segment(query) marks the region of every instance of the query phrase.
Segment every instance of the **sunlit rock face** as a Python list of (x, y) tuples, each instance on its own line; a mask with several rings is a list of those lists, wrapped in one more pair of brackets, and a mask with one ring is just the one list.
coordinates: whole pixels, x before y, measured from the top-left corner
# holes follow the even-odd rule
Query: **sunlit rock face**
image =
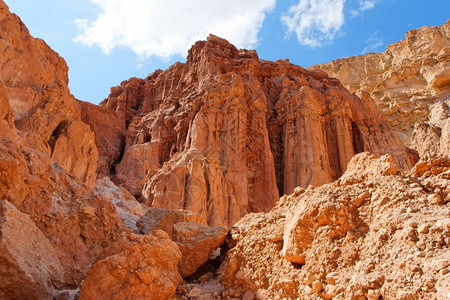
[(247, 214), (231, 229), (227, 243), (230, 249), (221, 267), (221, 279), (224, 286), (223, 299), (237, 294), (251, 293), (259, 298), (274, 299), (405, 299), (409, 298), (436, 299), (447, 299), (450, 282), (447, 236), (450, 232), (450, 160), (446, 158), (422, 160), (407, 174), (401, 174), (391, 156), (387, 155), (377, 158), (372, 154), (364, 152), (354, 156), (348, 165), (348, 169), (338, 181), (318, 187), (298, 188), (291, 195), (282, 197), (275, 208), (269, 213)]
[(225, 40), (211, 35), (207, 40), (198, 42), (190, 49), (186, 63), (177, 63), (165, 71), (156, 71), (144, 79), (133, 78), (112, 89), (110, 96), (100, 105), (116, 112), (118, 120), (126, 129), (125, 147), (121, 159), (114, 167), (113, 182), (127, 188), (146, 205), (172, 209), (182, 208), (194, 211), (205, 217), (209, 225), (233, 224), (248, 212), (267, 211), (271, 209), (280, 195), (292, 192), (296, 186), (321, 185), (336, 179), (345, 171), (346, 165), (354, 154), (366, 150), (378, 154), (391, 153), (403, 169), (412, 166), (411, 158), (397, 136), (393, 134), (367, 95), (353, 96), (335, 79), (328, 78), (323, 71), (309, 71), (285, 61), (272, 62), (259, 59), (255, 51), (239, 50)]
[(310, 69), (320, 69), (326, 72), (331, 77), (335, 77), (341, 81), (343, 85), (352, 92), (359, 90), (368, 92), (375, 101), (382, 114), (386, 116), (393, 128), (407, 145), (415, 145), (410, 139), (416, 123), (429, 121), (430, 106), (450, 93), (450, 20), (443, 25), (434, 27), (424, 27), (407, 32), (405, 39), (387, 46), (386, 51), (379, 53), (369, 53), (365, 55), (340, 59), (327, 63), (310, 67)]

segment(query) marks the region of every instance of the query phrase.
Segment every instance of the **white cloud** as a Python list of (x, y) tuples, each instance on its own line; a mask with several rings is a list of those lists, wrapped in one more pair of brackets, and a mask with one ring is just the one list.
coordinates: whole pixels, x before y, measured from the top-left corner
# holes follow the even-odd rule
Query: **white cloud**
[(276, 0), (211, 0), (169, 0), (90, 0), (102, 10), (95, 21), (91, 22), (85, 19), (79, 19), (75, 20), (81, 32), (74, 40), (90, 46), (99, 46), (106, 53), (110, 53), (115, 47), (128, 47), (141, 57), (155, 56), (162, 57), (168, 57), (175, 54), (185, 56), (188, 49), (195, 41), (204, 39), (211, 33), (227, 39), (238, 47), (247, 48), (254, 47), (258, 41), (258, 33), (262, 25), (266, 13), (274, 8)]
[(345, 0), (299, 0), (298, 4), (291, 6), (287, 15), (282, 16), (281, 20), (286, 27), (289, 33), (295, 33), (300, 44), (307, 45), (313, 47), (320, 46), (328, 42), (332, 41), (336, 34), (340, 29), (344, 23), (344, 15), (343, 10)]
[(360, 7), (360, 11), (363, 11), (372, 9), (375, 5), (375, 2), (377, 1), (371, 0), (362, 0), (364, 1), (359, 1)]
[(382, 39), (378, 37), (378, 31), (376, 31), (365, 41), (366, 47), (363, 49), (362, 54), (365, 54), (371, 51), (375, 51), (379, 50), (380, 47), (384, 45), (384, 43)]
[(360, 0), (359, 3), (359, 7), (356, 11), (355, 9), (350, 10), (351, 15), (352, 17), (356, 17), (358, 15), (362, 12), (374, 8), (375, 4), (376, 4), (377, 0)]

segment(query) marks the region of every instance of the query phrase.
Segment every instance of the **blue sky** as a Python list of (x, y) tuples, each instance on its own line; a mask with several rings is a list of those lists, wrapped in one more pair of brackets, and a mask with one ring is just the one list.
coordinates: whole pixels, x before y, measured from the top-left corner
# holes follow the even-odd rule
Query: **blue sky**
[(384, 51), (387, 45), (403, 38), (406, 31), (424, 26), (434, 26), (444, 24), (450, 16), (450, 0), (249, 0), (77, 0), (5, 0), (11, 11), (19, 15), (33, 36), (43, 39), (66, 60), (69, 67), (69, 86), (73, 95), (80, 100), (98, 103), (108, 96), (110, 88), (131, 77), (145, 77), (156, 69), (165, 69), (176, 61), (184, 61), (187, 50), (197, 40), (206, 38), (209, 32), (227, 39), (238, 47), (256, 49), (261, 59), (273, 60), (289, 58), (292, 63), (305, 67), (339, 58), (367, 53)]

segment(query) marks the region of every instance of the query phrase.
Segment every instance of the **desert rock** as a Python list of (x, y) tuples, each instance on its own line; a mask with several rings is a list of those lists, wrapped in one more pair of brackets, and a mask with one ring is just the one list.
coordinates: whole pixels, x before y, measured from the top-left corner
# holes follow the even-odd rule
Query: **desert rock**
[(181, 254), (176, 244), (170, 240), (167, 234), (162, 231), (155, 231), (153, 235), (137, 236), (132, 234), (131, 240), (120, 242), (117, 249), (121, 249), (118, 253), (96, 262), (90, 269), (87, 274), (81, 290), (80, 299), (140, 299), (169, 299), (175, 295), (177, 285), (183, 280), (178, 273), (177, 264), (181, 258)]
[(98, 177), (108, 176), (111, 174), (115, 173), (115, 166), (121, 159), (121, 155), (123, 154), (125, 138), (125, 124), (119, 120), (115, 111), (89, 103), (81, 101), (77, 101), (81, 108), (81, 118), (83, 122), (89, 125), (91, 130), (95, 133), (95, 143), (97, 146), (98, 152), (97, 171)]
[(5, 200), (0, 200), (0, 279), (1, 283), (0, 294), (0, 298), (5, 299), (50, 299), (55, 289), (55, 286), (61, 285), (63, 279), (64, 271), (62, 266), (59, 261), (57, 252), (42, 232), (38, 229), (29, 216), (18, 211), (12, 204)]
[(205, 220), (199, 215), (193, 212), (186, 210), (179, 209), (175, 210), (166, 209), (158, 208), (149, 208), (145, 215), (141, 217), (137, 223), (137, 226), (142, 233), (146, 234), (154, 230), (164, 230), (172, 239), (173, 233), (173, 226), (178, 223), (183, 222), (192, 222), (200, 224), (205, 224)]
[(111, 89), (111, 95), (100, 105), (115, 112), (119, 122), (126, 127), (125, 145), (123, 159), (116, 164), (113, 182), (126, 188), (139, 200), (150, 206), (171, 209), (184, 208), (202, 215), (210, 225), (232, 225), (248, 212), (270, 211), (280, 195), (291, 193), (296, 186), (321, 185), (337, 179), (344, 171), (353, 154), (367, 150), (379, 156), (390, 152), (402, 170), (412, 167), (414, 159), (397, 136), (393, 134), (368, 95), (353, 96), (336, 80), (328, 77), (322, 71), (309, 71), (284, 61), (271, 62), (259, 59), (256, 53), (238, 49), (226, 41), (212, 35), (205, 41), (197, 42), (189, 51), (187, 63), (177, 63), (165, 71), (158, 70), (144, 79), (132, 78)]
[(179, 210), (173, 210), (158, 208), (150, 208), (144, 216), (137, 222), (137, 226), (143, 233), (148, 234), (155, 230), (162, 230), (166, 232), (173, 241), (177, 243), (182, 254), (182, 259), (179, 264), (179, 273), (184, 278), (194, 273), (202, 264), (206, 262), (213, 252), (219, 248), (223, 243), (228, 232), (228, 228), (224, 226), (209, 227), (204, 225), (206, 220), (201, 216), (190, 211), (178, 209)]
[(438, 99), (435, 103), (429, 106), (429, 114), (427, 122), (416, 123), (411, 138), (411, 143), (413, 148), (416, 149), (421, 157), (430, 156), (450, 156), (450, 96), (447, 96), (442, 99)]
[(139, 234), (139, 230), (136, 225), (139, 220), (145, 213), (149, 209), (146, 206), (136, 201), (136, 200), (126, 189), (116, 186), (108, 177), (104, 177), (101, 179), (97, 179), (95, 184), (94, 193), (99, 196), (106, 200), (114, 205), (117, 211), (117, 215), (123, 222), (127, 226), (135, 232)]
[(320, 69), (326, 72), (329, 76), (338, 78), (346, 88), (353, 92), (360, 90), (368, 92), (375, 101), (379, 109), (389, 120), (395, 131), (399, 133), (403, 141), (408, 145), (414, 145), (409, 139), (416, 123), (427, 122), (430, 107), (434, 102), (450, 93), (450, 21), (447, 21), (444, 25), (432, 27), (424, 27), (407, 32), (405, 39), (387, 46), (386, 51), (379, 53), (369, 53), (365, 55), (351, 57), (335, 60), (331, 62), (310, 67), (310, 69)]
[(97, 156), (97, 151), (92, 130), (80, 120), (80, 110), (71, 94), (68, 87), (67, 66), (64, 60), (56, 53), (42, 40), (32, 38), (26, 27), (16, 15), (10, 13), (7, 6), (1, 1), (0, 6), (0, 27), (3, 34), (0, 39), (0, 50), (2, 54), (0, 58), (1, 82), (5, 89), (11, 111), (15, 115), (14, 123), (18, 129), (32, 135), (34, 139), (42, 141), (46, 153), (61, 166), (74, 175), (90, 188), (94, 186)]
[(222, 245), (228, 232), (228, 228), (224, 226), (210, 227), (193, 222), (181, 222), (173, 225), (173, 235), (172, 240), (176, 242), (182, 254), (182, 259), (179, 264), (179, 273), (183, 278), (193, 274), (201, 265), (203, 265), (218, 247)]
[[(223, 283), (225, 287), (224, 295), (241, 294), (249, 290), (268, 298), (333, 299), (346, 299), (364, 297), (371, 299), (402, 299), (406, 297), (429, 299), (446, 299), (450, 283), (448, 240), (449, 228), (450, 170), (447, 159), (442, 158), (438, 161), (423, 162), (420, 170), (405, 176), (392, 171), (398, 168), (385, 158), (378, 159), (366, 153), (362, 153), (353, 158), (345, 175), (347, 181), (337, 181), (318, 188), (298, 189), (291, 195), (282, 197), (276, 208), (269, 213), (249, 214), (237, 223), (231, 231), (228, 244), (231, 248), (221, 269)], [(360, 176), (353, 170), (355, 166), (366, 175)], [(435, 172), (422, 175), (435, 167)]]

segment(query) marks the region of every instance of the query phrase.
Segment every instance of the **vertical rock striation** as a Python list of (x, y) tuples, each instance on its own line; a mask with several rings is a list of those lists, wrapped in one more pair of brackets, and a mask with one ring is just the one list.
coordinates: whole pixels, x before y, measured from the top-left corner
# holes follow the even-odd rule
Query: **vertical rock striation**
[(190, 49), (186, 63), (176, 63), (165, 71), (158, 70), (144, 79), (132, 78), (111, 89), (111, 94), (100, 106), (115, 111), (119, 123), (126, 128), (125, 146), (121, 160), (114, 167), (113, 182), (125, 187), (141, 201), (150, 206), (172, 209), (181, 208), (195, 211), (204, 217), (210, 225), (233, 224), (248, 212), (269, 211), (282, 194), (291, 193), (296, 186), (321, 185), (336, 179), (345, 171), (346, 165), (354, 154), (363, 151), (370, 151), (378, 155), (390, 152), (402, 168), (411, 167), (413, 159), (396, 135), (391, 132), (387, 124), (367, 95), (353, 96), (337, 80), (329, 78), (323, 71), (309, 71), (285, 61), (272, 62), (259, 59), (255, 51), (239, 50), (225, 40), (212, 35), (207, 40), (198, 42)]

